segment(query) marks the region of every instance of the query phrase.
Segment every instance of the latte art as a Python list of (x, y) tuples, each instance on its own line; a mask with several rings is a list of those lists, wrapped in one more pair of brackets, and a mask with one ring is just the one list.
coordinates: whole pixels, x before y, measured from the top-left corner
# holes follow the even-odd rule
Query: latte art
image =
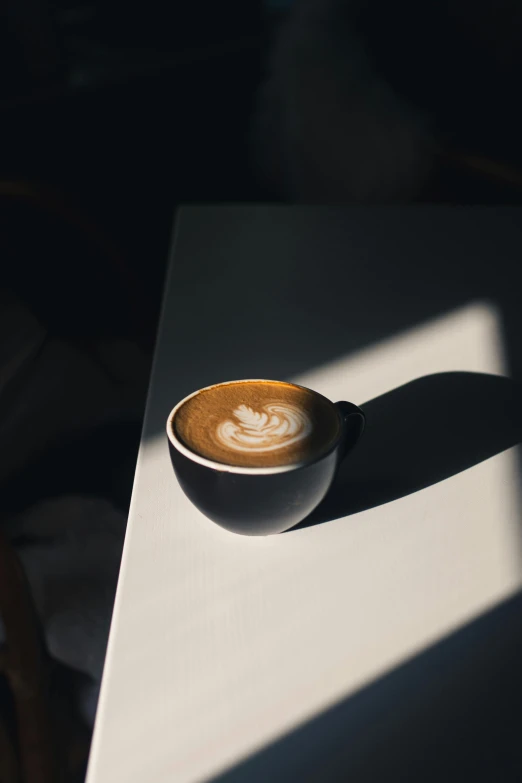
[(236, 421), (227, 420), (219, 424), (216, 431), (216, 437), (219, 443), (227, 449), (244, 452), (268, 452), (277, 450), (298, 442), (309, 436), (312, 431), (312, 424), (310, 419), (303, 410), (289, 403), (264, 405), (260, 412), (245, 404), (241, 404), (233, 412)]
[(203, 389), (183, 402), (175, 414), (173, 421), (173, 431), (181, 443), (194, 453), (212, 461), (232, 466), (251, 467), (275, 467), (285, 465), (300, 465), (314, 459), (332, 446), (340, 433), (340, 419), (336, 408), (329, 400), (310, 390), (290, 383), (273, 381), (239, 381), (216, 385)]

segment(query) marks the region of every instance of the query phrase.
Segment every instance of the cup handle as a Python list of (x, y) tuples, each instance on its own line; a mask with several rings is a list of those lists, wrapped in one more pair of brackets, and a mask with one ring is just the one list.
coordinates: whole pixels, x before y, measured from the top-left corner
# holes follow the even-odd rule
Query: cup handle
[(340, 401), (335, 404), (340, 412), (344, 424), (343, 443), (340, 449), (340, 459), (341, 461), (356, 444), (364, 431), (366, 419), (362, 410), (354, 404), (346, 401)]

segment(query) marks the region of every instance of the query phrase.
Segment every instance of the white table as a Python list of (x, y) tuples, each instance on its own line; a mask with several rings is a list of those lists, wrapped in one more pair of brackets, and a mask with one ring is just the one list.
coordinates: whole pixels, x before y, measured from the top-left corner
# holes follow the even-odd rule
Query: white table
[[(421, 376), (455, 369), (506, 375), (518, 294), (495, 283), (520, 259), (519, 213), (513, 210), (294, 208), (259, 206), (192, 207), (181, 209), (176, 227), (88, 776), (89, 783), (181, 783), (211, 779), (230, 769), (230, 780), (338, 780), (344, 759), (357, 781), (374, 752), (354, 758), (355, 748), (366, 747), (354, 713), (342, 718), (342, 731), (334, 729), (335, 704), (361, 704), (353, 695), (372, 682), (377, 693), (384, 676), (516, 593), (521, 587), (519, 475), (514, 447), (430, 487), (366, 511), (274, 537), (248, 538), (228, 534), (202, 517), (179, 490), (169, 462), (163, 423), (175, 402), (198, 387), (230, 379), (260, 377), (298, 380), (330, 397), (363, 403)], [(386, 715), (367, 706), (360, 726), (376, 726)], [(461, 678), (447, 664), (439, 684)], [(467, 661), (459, 656), (460, 673), (470, 670)]]

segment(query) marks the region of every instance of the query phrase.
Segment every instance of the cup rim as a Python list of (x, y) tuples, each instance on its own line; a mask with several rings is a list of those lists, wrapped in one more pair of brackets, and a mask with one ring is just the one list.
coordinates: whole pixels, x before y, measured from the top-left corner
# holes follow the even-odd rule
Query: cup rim
[[(291, 381), (285, 381), (265, 379), (241, 379), (212, 384), (194, 391), (178, 402), (170, 412), (166, 424), (166, 433), (170, 443), (179, 452), (192, 461), (205, 467), (226, 473), (230, 473), (250, 475), (271, 475), (291, 472), (314, 464), (327, 456), (336, 449), (341, 438), (343, 430), (343, 422), (341, 414), (335, 403), (320, 393), (314, 390)], [(236, 466), (218, 462), (202, 456), (192, 451), (177, 438), (173, 425), (173, 421), (178, 409), (190, 399), (203, 392), (217, 387), (243, 383), (278, 383), (285, 384), (309, 391), (321, 397), (335, 409), (339, 420), (339, 432), (328, 448), (308, 460), (290, 464), (267, 467)]]

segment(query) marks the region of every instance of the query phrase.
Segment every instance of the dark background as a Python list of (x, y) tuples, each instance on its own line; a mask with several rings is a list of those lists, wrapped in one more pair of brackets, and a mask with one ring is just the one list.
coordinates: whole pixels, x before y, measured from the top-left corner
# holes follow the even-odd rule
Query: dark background
[[(247, 156), (247, 130), (253, 96), (261, 77), (262, 57), (270, 23), (259, 2), (193, 2), (165, 4), (156, 0), (133, 8), (125, 2), (42, 2), (38, 0), (16, 0), (3, 4), (0, 32), (0, 181), (36, 183), (74, 205), (118, 246), (124, 268), (109, 258), (70, 258), (88, 288), (91, 276), (99, 273), (95, 266), (103, 264), (103, 273), (117, 286), (132, 274), (147, 337), (153, 336), (175, 206), (182, 201), (242, 201), (264, 197), (249, 171)], [(36, 247), (39, 267), (44, 253), (49, 289), (56, 271), (55, 246), (46, 253), (40, 232), (46, 230), (62, 246), (63, 217), (58, 213), (56, 226), (42, 225), (41, 210), (30, 210), (26, 199), (9, 198), (0, 190), (2, 213), (9, 213), (10, 232), (7, 253), (23, 254), (26, 270)], [(112, 296), (110, 306), (101, 308), (114, 329), (132, 329), (137, 324), (122, 324)], [(19, 244), (28, 234), (12, 217), (14, 210), (26, 228), (28, 219), (36, 221), (32, 247), (21, 250)], [(84, 329), (96, 329), (91, 307)], [(105, 292), (97, 290), (105, 306)], [(69, 240), (75, 242), (75, 230)]]
[[(257, 93), (267, 74), (271, 43), (293, 0), (230, 0), (224, 4), (203, 0), (169, 3), (158, 0), (134, 6), (121, 0), (4, 0), (0, 12), (0, 231), (3, 285), (20, 288), (48, 318), (50, 309), (65, 331), (91, 334), (113, 332), (138, 335), (152, 346), (175, 207), (182, 202), (236, 202), (285, 199), (284, 192), (266, 188), (255, 175), (248, 142)], [(516, 123), (518, 71), (511, 66), (518, 50), (517, 26), (509, 21), (513, 0), (455, 3), (427, 4), (425, 15), (419, 4), (404, 0), (400, 4), (364, 3), (356, 24), (377, 70), (396, 92), (434, 118), (440, 135), (473, 155), (485, 156), (487, 163), (475, 170), (442, 158), (421, 198), (428, 202), (463, 203), (520, 203), (522, 191), (520, 132)], [(80, 275), (74, 308), (57, 286), (71, 286)], [(13, 193), (13, 183), (29, 185), (30, 194)], [(64, 214), (63, 201), (76, 217)]]

